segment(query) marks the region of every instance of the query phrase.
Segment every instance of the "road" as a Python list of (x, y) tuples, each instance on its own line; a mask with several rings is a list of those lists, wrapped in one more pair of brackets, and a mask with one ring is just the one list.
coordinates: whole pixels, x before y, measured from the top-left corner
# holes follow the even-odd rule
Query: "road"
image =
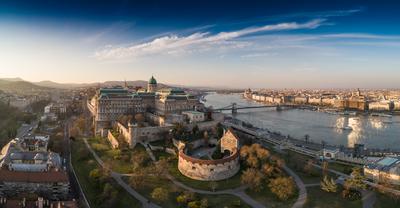
[(72, 119), (69, 119), (64, 122), (64, 153), (65, 163), (70, 181), (71, 186), (73, 195), (74, 195), (74, 198), (80, 198), (86, 208), (90, 208), (90, 205), (80, 184), (77, 176), (73, 167), (71, 159), (71, 145), (69, 137), (69, 128), (72, 122)]
[(30, 131), (36, 128), (37, 128), (38, 122), (39, 121), (35, 121), (30, 124), (22, 124), (18, 130), (17, 129), (17, 133), (16, 137), (19, 138), (20, 138), (28, 134), (29, 134)]

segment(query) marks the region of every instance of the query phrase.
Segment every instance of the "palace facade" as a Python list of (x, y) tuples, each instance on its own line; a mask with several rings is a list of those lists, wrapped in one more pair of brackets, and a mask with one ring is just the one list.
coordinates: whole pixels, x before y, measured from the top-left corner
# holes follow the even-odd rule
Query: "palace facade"
[(111, 127), (111, 123), (116, 120), (122, 115), (134, 115), (138, 113), (143, 113), (150, 112), (156, 115), (161, 116), (166, 118), (173, 115), (180, 114), (184, 111), (188, 111), (192, 110), (201, 109), (204, 107), (197, 97), (191, 95), (180, 89), (174, 88), (165, 88), (159, 89), (156, 79), (152, 76), (148, 83), (147, 89), (134, 91), (123, 87), (103, 88), (99, 89), (95, 96), (88, 102), (88, 107), (94, 118), (95, 133), (100, 134), (102, 129)]

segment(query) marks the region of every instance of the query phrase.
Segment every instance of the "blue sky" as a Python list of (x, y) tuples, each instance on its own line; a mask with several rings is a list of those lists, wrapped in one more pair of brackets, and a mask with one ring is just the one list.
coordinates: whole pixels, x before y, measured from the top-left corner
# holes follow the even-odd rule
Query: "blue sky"
[(59, 82), (92, 82), (110, 80), (129, 80), (148, 79), (152, 74), (161, 82), (166, 83), (199, 86), (211, 86), (285, 88), (400, 88), (400, 17), (398, 13), (400, 4), (395, 1), (313, 1), (217, 1), (149, 1), (142, 3), (127, 1), (104, 2), (100, 1), (38, 1), (33, 4), (28, 1), (0, 1), (0, 77), (20, 77), (29, 81), (51, 80)]

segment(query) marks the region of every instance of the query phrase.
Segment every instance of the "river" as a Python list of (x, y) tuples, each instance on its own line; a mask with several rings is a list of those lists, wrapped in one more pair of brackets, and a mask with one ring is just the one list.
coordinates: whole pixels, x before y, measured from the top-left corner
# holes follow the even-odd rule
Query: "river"
[[(379, 117), (362, 115), (354, 116), (334, 115), (326, 113), (307, 110), (292, 109), (288, 110), (276, 111), (276, 109), (268, 109), (263, 108), (259, 109), (251, 109), (239, 110), (235, 117), (239, 119), (250, 123), (258, 127), (263, 128), (296, 138), (301, 139), (307, 134), (310, 136), (310, 141), (319, 142), (324, 141), (330, 144), (341, 145), (352, 147), (355, 143), (364, 144), (369, 148), (381, 148), (400, 149), (400, 116), (386, 117)], [(241, 106), (256, 106), (261, 104), (251, 101), (243, 99), (241, 94), (220, 94), (212, 93), (207, 95), (205, 105), (218, 108), (227, 106), (234, 102)], [(354, 130), (343, 130), (345, 126), (349, 126)], [(224, 113), (231, 115), (231, 112), (225, 111)]]

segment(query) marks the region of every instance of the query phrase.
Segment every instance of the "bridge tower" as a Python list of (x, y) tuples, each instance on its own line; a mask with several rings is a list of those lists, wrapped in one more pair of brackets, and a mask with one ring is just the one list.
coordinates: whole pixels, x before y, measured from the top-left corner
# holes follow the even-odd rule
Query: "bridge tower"
[(237, 112), (237, 103), (232, 103), (232, 114), (236, 114)]

